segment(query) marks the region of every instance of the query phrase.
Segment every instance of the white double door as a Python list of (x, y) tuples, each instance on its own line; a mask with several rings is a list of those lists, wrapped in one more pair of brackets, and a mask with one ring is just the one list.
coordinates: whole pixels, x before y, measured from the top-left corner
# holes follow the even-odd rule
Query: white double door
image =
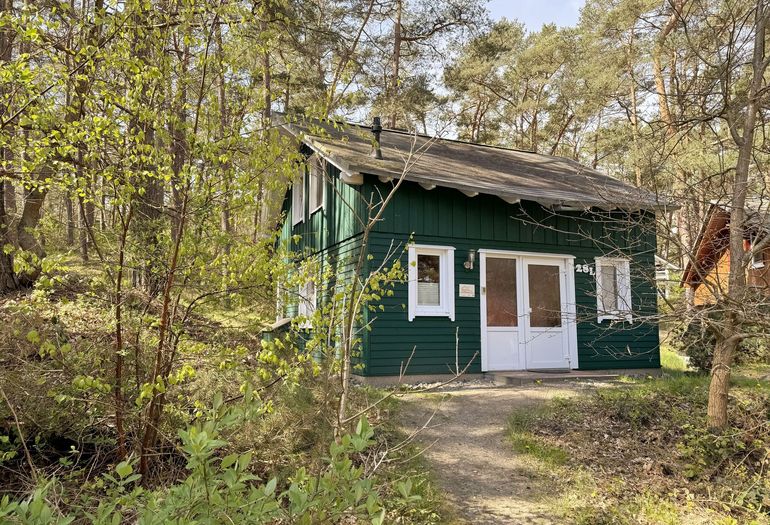
[(574, 315), (570, 315), (574, 307), (574, 283), (568, 270), (570, 258), (565, 256), (547, 256), (528, 255), (512, 252), (488, 251), (480, 250), (482, 357), (482, 371), (507, 370), (568, 369), (578, 364), (571, 362), (571, 345), (575, 336)]

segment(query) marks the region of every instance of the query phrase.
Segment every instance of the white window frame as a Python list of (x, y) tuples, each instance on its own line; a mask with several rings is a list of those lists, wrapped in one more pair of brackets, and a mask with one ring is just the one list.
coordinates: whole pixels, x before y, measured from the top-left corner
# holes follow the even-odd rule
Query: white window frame
[[(623, 320), (633, 322), (632, 309), (632, 300), (630, 270), (630, 260), (623, 258), (598, 257), (595, 259), (596, 273), (596, 279), (597, 315), (599, 323), (608, 320), (614, 321)], [(600, 288), (602, 280), (602, 266), (614, 266), (616, 273), (617, 309), (613, 311), (607, 311), (602, 302), (602, 296)]]
[(305, 182), (306, 172), (304, 164), (300, 164), (300, 172), (294, 181), (292, 187), (292, 225), (295, 226), (305, 220)]
[[(412, 321), (417, 317), (448, 317), (451, 321), (455, 321), (454, 270), (454, 254), (455, 248), (451, 246), (443, 246), (410, 244), (408, 250), (408, 321)], [(418, 274), (417, 259), (418, 255), (428, 255), (439, 256), (440, 288), (439, 306), (427, 306), (418, 304)]]
[(317, 307), (317, 290), (316, 283), (309, 279), (303, 286), (300, 292), (297, 312), (299, 317), (304, 317), (305, 319), (300, 326), (302, 328), (311, 328), (312, 324), (311, 319)]
[[(324, 208), (326, 197), (325, 170), (325, 162), (316, 155), (314, 155), (310, 158), (309, 167), (310, 174), (309, 179), (309, 191), (308, 200), (309, 212), (311, 215), (317, 211)], [(314, 202), (317, 194), (317, 187), (320, 183), (321, 189), (321, 193), (320, 202)]]

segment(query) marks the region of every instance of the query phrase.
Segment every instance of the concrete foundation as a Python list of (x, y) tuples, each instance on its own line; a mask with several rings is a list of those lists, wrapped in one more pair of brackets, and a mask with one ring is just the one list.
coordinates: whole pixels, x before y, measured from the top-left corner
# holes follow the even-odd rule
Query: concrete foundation
[[(587, 370), (557, 371), (497, 371), (478, 374), (465, 374), (455, 382), (487, 380), (498, 385), (505, 385), (520, 386), (530, 384), (585, 380), (602, 381), (609, 381), (617, 379), (622, 376), (640, 377), (649, 376), (659, 377), (663, 371), (659, 368), (647, 368), (643, 369), (619, 369), (591, 371)], [(395, 386), (399, 384), (439, 383), (448, 381), (453, 377), (449, 374), (424, 374), (422, 375), (407, 375), (399, 380), (399, 376), (362, 376), (354, 375), (354, 380), (359, 383), (375, 386)]]

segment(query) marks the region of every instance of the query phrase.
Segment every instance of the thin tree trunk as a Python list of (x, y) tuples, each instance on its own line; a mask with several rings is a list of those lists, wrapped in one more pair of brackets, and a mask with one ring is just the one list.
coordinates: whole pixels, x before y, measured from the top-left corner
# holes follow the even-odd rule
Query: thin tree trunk
[[(262, 69), (263, 75), (263, 102), (264, 106), (262, 114), (263, 125), (262, 126), (262, 137), (263, 141), (267, 141), (270, 135), (270, 131), (272, 122), (272, 83), (271, 60), (269, 50), (265, 49), (263, 53)], [(271, 218), (272, 210), (271, 204), (275, 199), (269, 187), (260, 180), (258, 187), (258, 194), (260, 197), (255, 204), (255, 209), (253, 233), (253, 242), (257, 242), (261, 232), (266, 230), (269, 222)], [(266, 21), (263, 25), (262, 30), (267, 32), (268, 28)], [(272, 18), (272, 12), (268, 11), (266, 14), (268, 18)], [(223, 225), (227, 224), (229, 219), (223, 219)], [(287, 99), (286, 104), (288, 107), (288, 82), (287, 85)]]
[(186, 162), (188, 150), (188, 145), (186, 137), (187, 113), (185, 106), (188, 94), (186, 80), (190, 57), (189, 45), (185, 44), (181, 52), (182, 58), (177, 83), (177, 91), (174, 101), (174, 111), (175, 118), (170, 121), (171, 149), (171, 165), (173, 176), (171, 187), (173, 207), (173, 212), (171, 216), (171, 239), (176, 242), (175, 236), (179, 230), (179, 225), (182, 202), (182, 198), (180, 188), (183, 183), (182, 178), (182, 171)]
[[(184, 229), (187, 210), (188, 195), (185, 191), (183, 199), (179, 224), (179, 230), (176, 235), (169, 267), (168, 273), (162, 295), (162, 307), (158, 335), (158, 345), (156, 349), (155, 361), (152, 379), (154, 383), (160, 380), (165, 381), (166, 377), (161, 377), (162, 371), (168, 366), (165, 362), (165, 350), (167, 335), (171, 321), (170, 317), (171, 309), (171, 294), (174, 284), (178, 265), (179, 255)], [(147, 417), (140, 450), (140, 472), (146, 482), (150, 464), (150, 455), (155, 444), (165, 402), (165, 398), (163, 393), (153, 387), (153, 395), (148, 408)]]
[(629, 42), (628, 58), (627, 63), (630, 86), (630, 94), (631, 112), (630, 116), (633, 147), (632, 161), (635, 177), (635, 182), (637, 187), (642, 187), (642, 171), (639, 162), (639, 133), (638, 110), (638, 105), (636, 83), (634, 71), (634, 54), (633, 50), (635, 34), (632, 27)]
[[(221, 174), (223, 178), (223, 200), (220, 218), (221, 224), (221, 229), (224, 234), (223, 254), (224, 253), (222, 268), (223, 282), (227, 282), (229, 260), (231, 251), (231, 241), (233, 233), (230, 206), (230, 170), (231, 166), (229, 162), (221, 164)], [(226, 66), (224, 62), (224, 52), (220, 27), (218, 25), (216, 34), (217, 42), (217, 57), (219, 65), (218, 93), (219, 97), (220, 125), (219, 133), (221, 141), (225, 141), (229, 126), (228, 125), (229, 117), (228, 113), (226, 83)], [(269, 76), (269, 54), (265, 51), (265, 67), (264, 74), (266, 85), (266, 92), (264, 116), (264, 128), (268, 130), (270, 113)], [(229, 309), (231, 305), (229, 293), (224, 296), (224, 307)]]
[(389, 127), (393, 129), (397, 128), (398, 114), (397, 110), (398, 104), (399, 84), (402, 38), (402, 16), (403, 0), (397, 0), (396, 5), (396, 18), (394, 28), (394, 40), (393, 61), (390, 86), (390, 94), (388, 102), (390, 111)]
[(550, 155), (555, 155), (566, 131), (572, 122), (574, 118), (574, 114), (571, 113), (564, 123), (561, 127), (552, 147), (550, 151)]
[[(10, 215), (14, 215), (17, 213), (16, 192), (14, 185), (11, 181), (5, 181), (3, 185), (5, 208), (6, 212)], [(6, 159), (9, 164), (14, 160), (13, 158), (12, 151), (8, 149), (6, 152), (8, 155)]]
[[(12, 255), (4, 250), (0, 250), (0, 293), (11, 291), (18, 289), (19, 284), (14, 273)], [(0, 244), (7, 244), (9, 229), (9, 217), (6, 211), (4, 199), (0, 199)]]
[(63, 196), (66, 213), (66, 241), (68, 247), (73, 247), (75, 244), (75, 233), (76, 225), (74, 209), (71, 195), (69, 191), (66, 191)]
[(133, 207), (129, 205), (127, 218), (122, 223), (122, 228), (118, 254), (118, 268), (116, 273), (114, 303), (115, 327), (115, 360), (114, 383), (115, 421), (118, 445), (118, 457), (122, 460), (126, 455), (126, 437), (124, 419), (124, 412), (125, 404), (123, 392), (124, 351), (123, 344), (123, 320), (122, 311), (123, 295), (122, 288), (125, 263), (125, 249), (131, 221), (133, 214)]
[[(8, 196), (9, 190), (13, 188), (8, 181), (0, 185), (1, 192), (0, 197), (0, 293), (6, 292), (18, 289), (19, 283), (14, 272), (12, 255), (1, 248), (7, 245), (13, 246), (10, 237), (11, 216), (6, 206), (10, 200)], [(0, 65), (4, 65), (12, 59), (12, 49), (13, 35), (10, 27), (7, 23), (0, 31)], [(5, 174), (7, 163), (12, 155), (8, 147), (4, 146), (0, 149), (0, 174)], [(4, 17), (13, 10), (13, 0), (0, 0), (0, 12)], [(5, 106), (1, 110), (7, 114), (9, 107)]]
[(737, 346), (743, 337), (741, 322), (733, 304), (742, 304), (746, 286), (746, 267), (748, 262), (743, 243), (745, 228), (745, 208), (749, 182), (749, 171), (754, 151), (754, 138), (767, 64), (765, 56), (765, 38), (768, 13), (764, 0), (757, 0), (755, 15), (755, 33), (752, 63), (752, 77), (745, 109), (742, 113), (741, 133), (731, 124), (732, 136), (739, 148), (732, 189), (729, 235), (730, 265), (728, 283), (728, 296), (732, 304), (727, 305), (725, 317), (713, 359), (707, 411), (708, 426), (713, 430), (722, 431), (728, 426), (728, 397), (730, 376)]
[(89, 231), (93, 226), (95, 213), (94, 204), (92, 199), (93, 195), (90, 189), (90, 184), (88, 184), (87, 193), (86, 197), (79, 197), (79, 213), (80, 225), (79, 234), (81, 258), (83, 262), (89, 262), (89, 248), (90, 246)]
[(668, 98), (661, 63), (661, 56), (666, 38), (674, 29), (679, 19), (680, 13), (687, 0), (677, 0), (671, 4), (672, 11), (665, 25), (658, 36), (652, 54), (653, 75), (659, 106), (659, 111), (661, 120), (666, 126), (667, 134), (672, 135), (675, 133), (675, 129), (673, 119), (669, 107)]

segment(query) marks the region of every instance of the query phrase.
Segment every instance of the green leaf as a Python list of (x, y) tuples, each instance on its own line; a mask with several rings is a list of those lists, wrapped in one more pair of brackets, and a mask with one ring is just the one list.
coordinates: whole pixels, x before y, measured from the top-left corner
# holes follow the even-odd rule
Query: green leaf
[(130, 463), (126, 461), (121, 461), (115, 468), (116, 472), (121, 479), (123, 479), (133, 473), (133, 468)]
[(222, 469), (226, 469), (232, 466), (236, 462), (238, 458), (238, 454), (230, 454), (226, 456), (221, 460), (221, 467)]

